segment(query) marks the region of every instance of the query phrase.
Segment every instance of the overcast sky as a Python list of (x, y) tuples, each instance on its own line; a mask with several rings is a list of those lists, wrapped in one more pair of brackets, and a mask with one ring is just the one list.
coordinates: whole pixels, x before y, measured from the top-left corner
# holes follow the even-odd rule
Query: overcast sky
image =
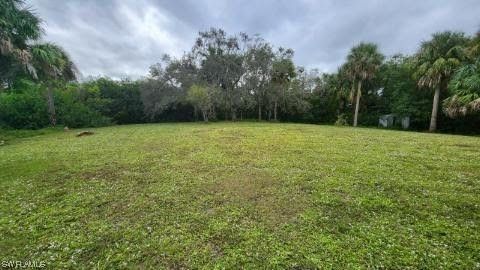
[(150, 65), (159, 61), (162, 54), (180, 55), (191, 48), (198, 32), (213, 27), (221, 27), (229, 33), (245, 32), (249, 34), (259, 34), (276, 46), (294, 48), (296, 64), (326, 72), (335, 71), (344, 60), (349, 48), (361, 41), (376, 42), (385, 55), (414, 52), (422, 40), (428, 39), (433, 32), (447, 30), (463, 31), (470, 35), (480, 30), (480, 0), (377, 0), (347, 1), (331, 0), (325, 1), (305, 0), (301, 1), (287, 0), (228, 1), (174, 0), (30, 0), (26, 1), (44, 21), (45, 40), (56, 42), (67, 50), (84, 76), (108, 75), (116, 78), (127, 77), (137, 78), (146, 74)]

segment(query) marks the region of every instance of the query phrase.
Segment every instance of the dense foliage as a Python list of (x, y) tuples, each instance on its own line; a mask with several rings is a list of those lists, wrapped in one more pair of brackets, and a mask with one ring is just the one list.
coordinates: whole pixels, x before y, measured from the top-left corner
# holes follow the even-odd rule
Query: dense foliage
[(257, 35), (251, 37), (245, 33), (230, 35), (221, 29), (214, 28), (200, 33), (191, 51), (178, 58), (164, 55), (159, 63), (153, 64), (148, 75), (136, 80), (115, 80), (108, 78), (98, 78), (80, 82), (75, 81), (76, 67), (61, 46), (49, 43), (37, 43), (42, 34), (41, 20), (27, 8), (21, 0), (2, 1), (0, 41), (0, 126), (6, 128), (23, 128), (34, 129), (57, 124), (78, 127), (150, 122), (240, 120), (249, 119), (319, 123), (337, 123), (377, 127), (380, 115), (390, 114), (410, 118), (410, 128), (421, 130), (457, 132), (478, 132), (480, 128), (479, 36), (469, 37), (462, 33), (448, 31), (434, 34), (431, 40), (422, 43), (417, 53), (409, 56), (396, 55), (386, 59), (374, 43), (362, 43), (354, 46), (337, 72), (326, 74), (296, 66), (293, 61), (294, 50), (274, 46)]

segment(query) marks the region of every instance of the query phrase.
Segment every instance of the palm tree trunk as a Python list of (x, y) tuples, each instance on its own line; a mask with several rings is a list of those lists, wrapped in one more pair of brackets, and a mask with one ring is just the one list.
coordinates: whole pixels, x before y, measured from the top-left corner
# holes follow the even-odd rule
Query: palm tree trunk
[(431, 132), (435, 132), (437, 127), (437, 118), (439, 102), (440, 94), (440, 87), (437, 87), (435, 90), (433, 102), (433, 106), (432, 111), (430, 124), (429, 131)]
[(356, 98), (356, 102), (354, 118), (354, 122), (353, 126), (356, 127), (358, 122), (358, 116), (360, 101), (361, 91), (362, 81), (360, 80), (359, 79), (357, 93)]
[(353, 80), (352, 83), (352, 87), (350, 93), (350, 95), (348, 99), (349, 103), (352, 104), (353, 102), (353, 100), (355, 96), (355, 80)]
[(49, 116), (50, 123), (54, 128), (56, 125), (56, 113), (54, 101), (53, 91), (51, 86), (47, 86), (47, 101)]

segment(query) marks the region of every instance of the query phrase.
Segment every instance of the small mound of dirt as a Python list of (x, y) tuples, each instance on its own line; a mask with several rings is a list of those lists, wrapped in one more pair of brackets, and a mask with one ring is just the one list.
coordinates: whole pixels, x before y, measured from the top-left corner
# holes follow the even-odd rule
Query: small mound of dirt
[(92, 135), (95, 133), (91, 131), (83, 131), (78, 133), (77, 133), (76, 137), (87, 136)]

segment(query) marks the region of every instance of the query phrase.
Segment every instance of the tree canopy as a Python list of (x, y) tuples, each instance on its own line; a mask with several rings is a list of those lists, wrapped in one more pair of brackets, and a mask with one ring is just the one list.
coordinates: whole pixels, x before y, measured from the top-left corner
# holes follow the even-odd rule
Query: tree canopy
[(354, 45), (336, 72), (323, 73), (295, 65), (295, 53), (292, 49), (275, 46), (260, 36), (243, 33), (228, 33), (220, 28), (212, 28), (199, 32), (191, 50), (177, 57), (159, 53), (159, 61), (151, 65), (149, 73), (145, 77), (134, 80), (116, 80), (106, 77), (76, 82), (77, 69), (66, 51), (57, 44), (42, 41), (42, 20), (20, 0), (0, 1), (0, 105), (0, 126), (10, 128), (39, 128), (45, 126), (45, 113), (51, 125), (88, 126), (115, 123), (119, 124), (166, 121), (209, 121), (228, 120), (289, 121), (377, 126), (379, 117), (386, 114), (410, 118), (412, 129), (436, 131), (475, 132), (479, 130), (480, 86), (480, 33), (470, 37), (463, 33), (447, 31), (433, 34), (431, 38), (421, 44), (414, 55), (395, 55), (386, 58), (376, 44), (364, 41)]

